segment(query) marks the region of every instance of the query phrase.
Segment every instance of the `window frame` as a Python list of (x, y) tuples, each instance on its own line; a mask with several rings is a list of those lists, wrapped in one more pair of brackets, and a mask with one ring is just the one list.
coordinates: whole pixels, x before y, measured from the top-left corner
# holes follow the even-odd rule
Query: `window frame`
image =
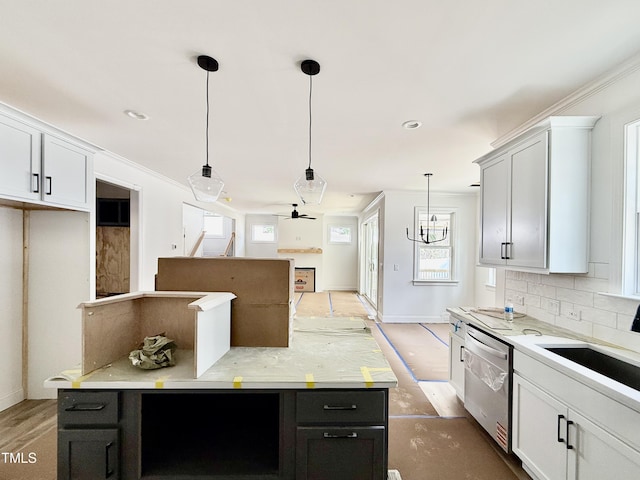
[[(457, 260), (456, 256), (457, 234), (456, 218), (457, 214), (457, 208), (445, 207), (431, 207), (429, 211), (430, 215), (449, 215), (449, 230), (448, 234), (449, 240), (449, 245), (445, 246), (435, 243), (431, 245), (425, 244), (421, 242), (414, 242), (414, 253), (413, 276), (412, 281), (414, 285), (453, 285), (459, 283), (457, 279)], [(443, 250), (449, 250), (449, 279), (421, 279), (419, 273), (420, 251), (424, 248)], [(418, 238), (420, 216), (427, 213), (427, 208), (423, 206), (416, 206), (414, 209), (414, 238)]]
[[(277, 243), (278, 239), (278, 233), (277, 224), (271, 223), (259, 222), (261, 223), (251, 223), (250, 227), (250, 231), (251, 235), (250, 240), (252, 243), (271, 244)], [(256, 227), (273, 227), (273, 240), (264, 240), (256, 239), (255, 232)]]
[(640, 118), (626, 124), (624, 132), (625, 183), (624, 196), (623, 242), (622, 283), (622, 295), (633, 298), (640, 298)]
[[(327, 240), (328, 244), (337, 245), (352, 245), (354, 240), (353, 237), (354, 227), (351, 225), (332, 224), (327, 226)], [(349, 241), (340, 241), (332, 240), (332, 231), (336, 228), (343, 228), (349, 230)]]
[[(205, 232), (205, 238), (217, 238), (215, 239), (225, 238), (224, 232), (225, 234), (224, 216), (216, 214), (209, 213), (205, 213), (203, 220), (203, 229)], [(210, 233), (206, 228), (206, 221), (207, 217), (212, 218), (210, 217), (220, 218), (221, 226), (220, 224), (221, 229), (220, 233)]]

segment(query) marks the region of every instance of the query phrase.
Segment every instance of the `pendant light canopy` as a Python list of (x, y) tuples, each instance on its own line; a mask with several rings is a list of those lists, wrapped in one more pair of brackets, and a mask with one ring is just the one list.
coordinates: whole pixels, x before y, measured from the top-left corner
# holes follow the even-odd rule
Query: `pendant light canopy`
[(301, 64), (301, 69), (303, 73), (309, 76), (309, 144), (308, 155), (309, 159), (308, 166), (303, 175), (294, 183), (294, 188), (300, 200), (303, 204), (316, 205), (321, 203), (327, 184), (324, 179), (314, 172), (311, 166), (312, 146), (312, 78), (319, 73), (320, 69), (319, 63), (313, 60), (304, 60)]
[[(424, 175), (427, 179), (427, 216), (426, 229), (420, 224), (419, 238), (415, 239), (409, 237), (409, 228), (406, 229), (406, 233), (407, 237), (410, 241), (427, 244), (431, 244), (443, 241), (447, 238), (448, 231), (448, 227), (436, 228), (437, 216), (430, 214), (430, 177), (434, 174), (430, 173), (425, 173)], [(430, 229), (429, 222), (433, 223)]]
[(206, 71), (206, 136), (205, 140), (206, 150), (206, 164), (202, 166), (202, 169), (195, 172), (191, 175), (187, 179), (196, 199), (205, 202), (215, 202), (218, 198), (224, 186), (224, 183), (218, 174), (213, 170), (209, 164), (209, 73), (217, 71), (219, 66), (217, 61), (213, 58), (205, 55), (200, 55), (197, 59), (198, 64), (202, 69)]

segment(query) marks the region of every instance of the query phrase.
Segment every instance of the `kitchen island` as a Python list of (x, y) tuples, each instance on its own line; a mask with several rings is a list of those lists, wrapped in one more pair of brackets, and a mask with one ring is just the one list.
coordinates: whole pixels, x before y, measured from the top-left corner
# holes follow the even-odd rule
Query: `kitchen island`
[(296, 319), (290, 347), (233, 347), (210, 368), (197, 378), (193, 378), (192, 352), (177, 350), (177, 364), (173, 367), (147, 371), (136, 369), (124, 358), (82, 377), (79, 369), (69, 370), (45, 382), (45, 387), (58, 388), (58, 478), (183, 479), (300, 479), (313, 478), (352, 479), (359, 478), (386, 479), (388, 440), (388, 389), (397, 385), (396, 377), (362, 319), (337, 319)]

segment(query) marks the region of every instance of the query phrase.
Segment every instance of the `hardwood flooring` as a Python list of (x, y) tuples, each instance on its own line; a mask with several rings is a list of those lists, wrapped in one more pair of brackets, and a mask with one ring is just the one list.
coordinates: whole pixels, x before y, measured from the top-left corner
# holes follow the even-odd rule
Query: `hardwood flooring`
[(0, 412), (0, 451), (5, 452), (15, 452), (20, 450), (53, 428), (57, 427), (57, 405), (56, 400), (26, 400)]

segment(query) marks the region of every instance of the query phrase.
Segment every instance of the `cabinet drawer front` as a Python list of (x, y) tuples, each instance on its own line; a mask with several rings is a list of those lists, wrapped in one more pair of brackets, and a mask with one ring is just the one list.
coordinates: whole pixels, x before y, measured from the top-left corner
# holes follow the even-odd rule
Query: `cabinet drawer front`
[(384, 391), (357, 391), (335, 392), (310, 391), (297, 393), (296, 408), (296, 419), (299, 424), (357, 423), (380, 424), (386, 424), (386, 397)]
[(82, 425), (91, 424), (114, 425), (118, 423), (118, 392), (113, 391), (105, 392), (77, 391), (60, 391), (58, 399), (58, 421), (60, 426), (71, 425)]
[(311, 480), (329, 479), (336, 480), (387, 480), (386, 432), (384, 427), (328, 427), (298, 427), (296, 434), (296, 478)]

